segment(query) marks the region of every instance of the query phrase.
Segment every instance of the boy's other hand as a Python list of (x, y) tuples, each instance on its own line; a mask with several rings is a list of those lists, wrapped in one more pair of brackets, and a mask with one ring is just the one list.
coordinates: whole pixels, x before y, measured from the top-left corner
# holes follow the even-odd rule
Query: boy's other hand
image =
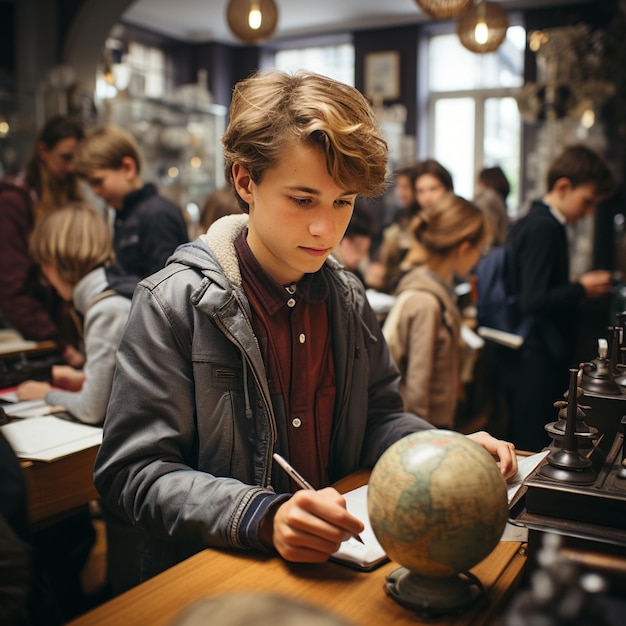
[(338, 549), (340, 544), (355, 534), (362, 532), (364, 527), (361, 521), (351, 515), (346, 509), (344, 498), (334, 488), (326, 488), (318, 491), (310, 490), (300, 490), (276, 509), (271, 521), (272, 529), (271, 543), (283, 558), (289, 561), (302, 562), (324, 562)]
[(467, 437), (480, 445), (488, 451), (496, 460), (505, 479), (515, 474), (518, 468), (517, 458), (514, 445), (507, 441), (497, 439), (490, 435), (484, 431), (480, 431), (467, 435)]
[(47, 393), (51, 390), (51, 386), (47, 382), (33, 381), (25, 381), (18, 386), (16, 390), (16, 395), (20, 401), (31, 400), (39, 400), (44, 398)]
[(584, 287), (586, 295), (591, 298), (598, 297), (608, 293), (612, 286), (612, 272), (605, 270), (596, 270), (583, 274), (579, 279), (580, 284)]

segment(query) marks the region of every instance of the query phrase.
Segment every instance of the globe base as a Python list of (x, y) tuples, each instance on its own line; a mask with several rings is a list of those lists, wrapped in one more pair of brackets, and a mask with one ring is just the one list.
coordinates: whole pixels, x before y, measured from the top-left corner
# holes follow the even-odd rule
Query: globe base
[(429, 577), (418, 575), (403, 567), (398, 567), (387, 576), (385, 588), (389, 596), (398, 603), (417, 612), (423, 617), (435, 617), (454, 613), (458, 613), (472, 605), (480, 597), (484, 594), (484, 590), (478, 578), (470, 573), (457, 574), (447, 577)]

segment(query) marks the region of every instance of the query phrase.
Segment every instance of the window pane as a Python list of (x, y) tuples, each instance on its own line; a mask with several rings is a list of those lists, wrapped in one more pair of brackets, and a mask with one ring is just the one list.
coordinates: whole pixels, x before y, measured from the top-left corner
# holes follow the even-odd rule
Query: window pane
[(521, 124), (519, 110), (515, 98), (489, 98), (485, 102), (484, 141), (483, 147), (485, 167), (500, 166), (505, 173), (511, 186), (511, 191), (507, 199), (510, 214), (514, 216), (519, 205), (520, 171), (520, 142)]
[(429, 45), (429, 91), (449, 91), (501, 87), (515, 87), (523, 85), (523, 61), (525, 42), (525, 29), (520, 26), (511, 26), (507, 31), (507, 37), (497, 51), (487, 54), (476, 54), (463, 47), (456, 34), (438, 35), (431, 38)]
[(436, 101), (434, 115), (435, 120), (434, 139), (434, 158), (450, 171), (453, 178), (455, 192), (463, 197), (471, 198), (473, 190), (474, 168), (474, 148), (475, 104), (473, 98), (441, 98)]
[(319, 73), (352, 86), (354, 86), (354, 46), (350, 44), (343, 44), (339, 45), (324, 46), (285, 50), (277, 51), (274, 58), (274, 68), (292, 73), (299, 69), (305, 69)]

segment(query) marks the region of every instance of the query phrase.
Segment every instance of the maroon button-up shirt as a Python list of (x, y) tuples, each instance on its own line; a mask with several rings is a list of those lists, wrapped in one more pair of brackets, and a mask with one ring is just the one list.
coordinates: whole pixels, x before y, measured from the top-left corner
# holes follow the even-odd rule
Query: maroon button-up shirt
[[(284, 414), (287, 422), (278, 432), (287, 432), (288, 442), (279, 441), (279, 450), (288, 450), (288, 457), (295, 468), (316, 488), (329, 485), (327, 472), (336, 390), (334, 363), (331, 347), (327, 306), (328, 286), (321, 273), (307, 274), (297, 284), (285, 287), (277, 283), (260, 265), (249, 248), (245, 230), (234, 243), (239, 258), (243, 287), (252, 308), (252, 325), (259, 342), (267, 373), (270, 391), (273, 399), (282, 398), (285, 410), (275, 410), (278, 419)], [(293, 482), (292, 489), (298, 489)]]

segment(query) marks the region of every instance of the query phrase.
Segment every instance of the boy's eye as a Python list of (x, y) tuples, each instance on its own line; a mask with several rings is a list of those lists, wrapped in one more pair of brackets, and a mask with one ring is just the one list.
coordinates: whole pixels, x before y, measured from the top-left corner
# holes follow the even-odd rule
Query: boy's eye
[(353, 203), (351, 200), (341, 200), (341, 199), (336, 201), (337, 204), (342, 207), (352, 207)]
[(296, 204), (300, 206), (305, 206), (309, 204), (310, 204), (311, 200), (310, 198), (302, 198), (292, 197), (292, 201)]

